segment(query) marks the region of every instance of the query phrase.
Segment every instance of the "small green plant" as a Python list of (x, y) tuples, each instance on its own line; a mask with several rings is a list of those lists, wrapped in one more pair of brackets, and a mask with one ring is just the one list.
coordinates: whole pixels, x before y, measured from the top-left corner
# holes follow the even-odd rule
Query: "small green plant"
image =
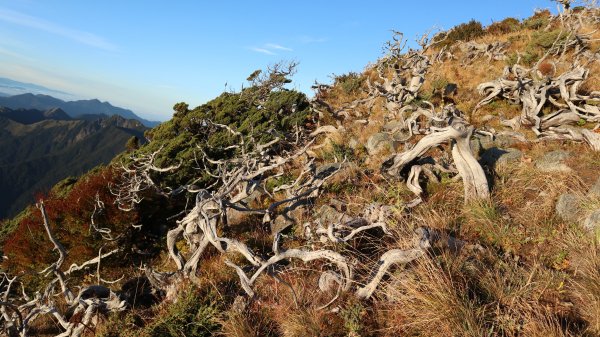
[(323, 154), (323, 159), (328, 162), (337, 161), (343, 161), (345, 160), (350, 161), (354, 161), (356, 158), (356, 156), (353, 149), (349, 147), (344, 144), (332, 143), (332, 147), (330, 151), (328, 151)]
[(433, 92), (438, 92), (445, 89), (449, 82), (446, 77), (441, 76), (437, 76), (433, 79), (432, 84), (432, 88)]
[(137, 136), (133, 136), (129, 138), (126, 144), (126, 148), (128, 152), (134, 151), (140, 148), (140, 142)]
[(354, 72), (348, 72), (350, 73), (339, 75), (334, 75), (334, 86), (341, 88), (344, 93), (348, 95), (353, 94), (358, 92), (362, 86), (365, 80), (364, 76)]
[(215, 304), (209, 301), (210, 295), (202, 296), (195, 290), (191, 289), (187, 289), (181, 294), (176, 302), (172, 304), (149, 325), (144, 328), (144, 335), (151, 337), (186, 336), (211, 336), (218, 331), (219, 327), (217, 320), (219, 312)]
[(365, 309), (361, 303), (356, 303), (344, 309), (341, 313), (341, 315), (344, 321), (344, 326), (347, 332), (347, 336), (356, 337), (362, 335), (363, 328), (361, 323), (361, 319), (364, 315)]
[(508, 54), (506, 60), (506, 64), (511, 67), (515, 65), (519, 60), (518, 54), (515, 52)]
[(542, 48), (546, 50), (552, 47), (555, 42), (559, 43), (566, 38), (566, 34), (565, 34), (559, 29), (546, 32), (542, 31), (532, 33), (532, 39), (530, 43), (527, 48), (536, 47)]
[(288, 174), (284, 174), (284, 175), (277, 177), (278, 178), (268, 180), (265, 187), (267, 190), (272, 192), (275, 188), (283, 185), (291, 183), (294, 181), (293, 176)]
[(538, 54), (532, 53), (527, 53), (527, 52), (522, 55), (522, 57), (523, 63), (528, 66), (532, 65), (533, 64), (538, 61), (540, 56)]

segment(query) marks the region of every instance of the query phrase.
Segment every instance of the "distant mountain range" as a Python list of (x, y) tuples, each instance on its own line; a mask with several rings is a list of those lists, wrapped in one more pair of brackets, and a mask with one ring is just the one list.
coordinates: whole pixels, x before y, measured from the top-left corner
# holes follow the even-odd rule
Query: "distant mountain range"
[(147, 129), (141, 122), (116, 115), (108, 117), (104, 115), (80, 115), (74, 118), (68, 114), (61, 108), (53, 108), (45, 110), (31, 109), (14, 109), (2, 107), (0, 113), (0, 174), (0, 219), (14, 215), (31, 203), (36, 192), (45, 191), (59, 181), (67, 177), (81, 174), (100, 164), (107, 164), (118, 154), (125, 150), (126, 141), (134, 135), (143, 141), (143, 132)]
[(18, 95), (26, 93), (49, 95), (65, 100), (73, 100), (75, 96), (65, 92), (30, 83), (21, 82), (6, 78), (0, 77), (0, 96), (9, 96)]
[(153, 127), (159, 124), (159, 122), (146, 120), (138, 116), (131, 110), (113, 106), (107, 102), (102, 102), (97, 99), (83, 100), (72, 100), (73, 95), (34, 84), (21, 82), (5, 78), (0, 78), (0, 106), (7, 107), (13, 109), (35, 109), (44, 111), (54, 108), (60, 108), (70, 116), (76, 118), (82, 115), (105, 115), (107, 116), (118, 115), (127, 119), (135, 119), (149, 127)]

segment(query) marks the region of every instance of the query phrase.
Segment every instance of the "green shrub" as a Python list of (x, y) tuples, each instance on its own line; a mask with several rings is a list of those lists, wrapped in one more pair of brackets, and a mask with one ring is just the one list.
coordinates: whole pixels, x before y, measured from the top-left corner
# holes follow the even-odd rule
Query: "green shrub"
[(514, 52), (507, 55), (506, 63), (507, 65), (512, 67), (513, 65), (517, 64), (518, 58), (518, 54), (515, 52)]
[(531, 50), (527, 50), (526, 52), (521, 55), (522, 64), (528, 66), (530, 66), (537, 62), (541, 56), (540, 53)]
[(348, 146), (344, 144), (332, 143), (332, 147), (331, 150), (323, 153), (323, 159), (327, 162), (335, 162), (347, 160), (351, 162), (357, 160), (356, 155), (353, 149)]
[(149, 337), (190, 336), (212, 336), (218, 331), (219, 327), (217, 320), (219, 312), (214, 303), (206, 302), (208, 296), (200, 297), (198, 293), (192, 290), (186, 290), (178, 299), (177, 301), (169, 306), (164, 313), (159, 314), (150, 324), (144, 328), (144, 335)]
[(344, 326), (347, 332), (347, 336), (359, 336), (363, 335), (363, 329), (362, 318), (365, 314), (365, 309), (361, 303), (356, 303), (341, 311), (341, 315), (344, 321)]
[[(548, 32), (541, 31), (537, 31), (532, 34), (531, 39), (521, 54), (521, 64), (528, 66), (532, 65), (540, 59), (547, 50), (551, 48), (556, 41), (559, 43), (566, 37), (566, 33), (561, 35), (560, 29), (556, 29)], [(515, 64), (517, 60), (517, 54), (511, 54), (506, 62), (510, 65)]]
[(561, 29), (555, 29), (557, 30), (547, 31), (548, 32), (540, 31), (534, 32), (532, 35), (532, 39), (528, 47), (539, 47), (545, 50), (549, 49), (558, 39), (558, 43), (566, 38), (566, 34), (562, 33)]
[(523, 26), (530, 29), (536, 29), (534, 30), (540, 29), (545, 27), (549, 24), (551, 16), (552, 16), (549, 10), (544, 10), (536, 12), (532, 17), (528, 18), (523, 21)]
[(349, 95), (358, 92), (362, 86), (365, 81), (365, 77), (360, 74), (353, 72), (348, 72), (350, 73), (334, 76), (334, 86), (341, 88), (343, 92)]
[[(157, 182), (170, 187), (188, 184), (203, 174), (196, 166), (196, 159), (203, 151), (212, 159), (226, 159), (236, 155), (236, 149), (226, 149), (232, 145), (238, 144), (240, 140), (224, 129), (207, 124), (207, 120), (233, 128), (247, 137), (252, 136), (257, 142), (264, 143), (270, 141), (277, 135), (289, 135), (293, 133), (295, 126), (304, 126), (311, 118), (311, 114), (308, 99), (303, 93), (292, 90), (276, 90), (269, 93), (266, 100), (261, 104), (256, 103), (253, 93), (256, 87), (249, 87), (238, 93), (225, 92), (218, 97), (200, 106), (190, 110), (182, 103), (178, 104), (179, 110), (170, 121), (161, 124), (147, 134), (152, 141), (136, 151), (135, 155), (146, 154), (162, 149), (156, 159), (155, 164), (163, 167), (183, 163), (176, 172), (157, 177)], [(208, 174), (197, 183), (201, 185), (209, 180)]]
[(437, 45), (441, 46), (448, 46), (453, 44), (459, 41), (469, 41), (481, 36), (485, 34), (482, 24), (478, 21), (472, 20), (467, 23), (464, 23), (456, 26), (450, 30), (445, 34), (440, 34), (436, 40), (446, 38)]
[(492, 34), (496, 35), (500, 35), (510, 33), (516, 31), (520, 28), (521, 24), (519, 20), (514, 18), (507, 18), (499, 22), (495, 22), (486, 28), (486, 32)]

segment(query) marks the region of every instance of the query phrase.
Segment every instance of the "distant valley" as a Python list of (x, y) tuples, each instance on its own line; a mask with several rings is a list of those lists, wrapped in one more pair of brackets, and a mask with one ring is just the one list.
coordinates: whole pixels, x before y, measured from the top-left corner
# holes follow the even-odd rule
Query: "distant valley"
[[(93, 101), (88, 101), (90, 114), (69, 114), (61, 108), (53, 107), (48, 109), (12, 108), (2, 105), (16, 106), (16, 102), (24, 102), (23, 106), (33, 106), (40, 107), (49, 102), (69, 103), (46, 96), (26, 94), (5, 98), (0, 103), (0, 174), (0, 219), (14, 215), (33, 201), (35, 193), (45, 191), (62, 179), (81, 174), (98, 165), (108, 163), (118, 154), (124, 151), (126, 142), (134, 136), (143, 141), (143, 132), (148, 129), (139, 120), (125, 118), (117, 114), (110, 116), (93, 107), (98, 105)], [(76, 104), (64, 104), (72, 109)], [(38, 98), (28, 101), (23, 98)], [(78, 106), (86, 106), (85, 101)]]

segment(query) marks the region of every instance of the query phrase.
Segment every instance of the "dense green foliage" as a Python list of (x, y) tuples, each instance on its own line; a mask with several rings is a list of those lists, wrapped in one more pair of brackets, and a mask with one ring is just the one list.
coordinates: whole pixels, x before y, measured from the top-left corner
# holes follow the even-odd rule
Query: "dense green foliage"
[(334, 76), (334, 86), (340, 87), (345, 94), (357, 94), (365, 81), (365, 77), (360, 74), (353, 72), (348, 72), (350, 73)]
[(156, 165), (164, 166), (182, 163), (182, 167), (161, 181), (167, 186), (177, 186), (190, 183), (202, 175), (195, 166), (195, 158), (202, 155), (203, 150), (210, 158), (229, 158), (237, 152), (225, 148), (238, 142), (238, 138), (231, 135), (227, 130), (213, 127), (209, 122), (227, 125), (247, 136), (252, 135), (256, 141), (263, 143), (273, 139), (277, 135), (284, 136), (294, 131), (295, 126), (305, 126), (311, 118), (308, 100), (304, 94), (293, 90), (278, 90), (271, 92), (263, 103), (259, 103), (256, 98), (256, 87), (250, 87), (239, 93), (226, 92), (206, 103), (189, 111), (186, 103), (179, 103), (174, 106), (175, 114), (171, 120), (146, 133), (151, 142), (139, 150), (137, 154), (149, 153), (161, 149)]
[(446, 38), (438, 44), (441, 46), (451, 45), (459, 41), (464, 41), (464, 42), (472, 40), (485, 34), (485, 30), (480, 22), (475, 20), (472, 20), (467, 23), (464, 23), (456, 26), (449, 31), (445, 34), (441, 34), (437, 39)]

